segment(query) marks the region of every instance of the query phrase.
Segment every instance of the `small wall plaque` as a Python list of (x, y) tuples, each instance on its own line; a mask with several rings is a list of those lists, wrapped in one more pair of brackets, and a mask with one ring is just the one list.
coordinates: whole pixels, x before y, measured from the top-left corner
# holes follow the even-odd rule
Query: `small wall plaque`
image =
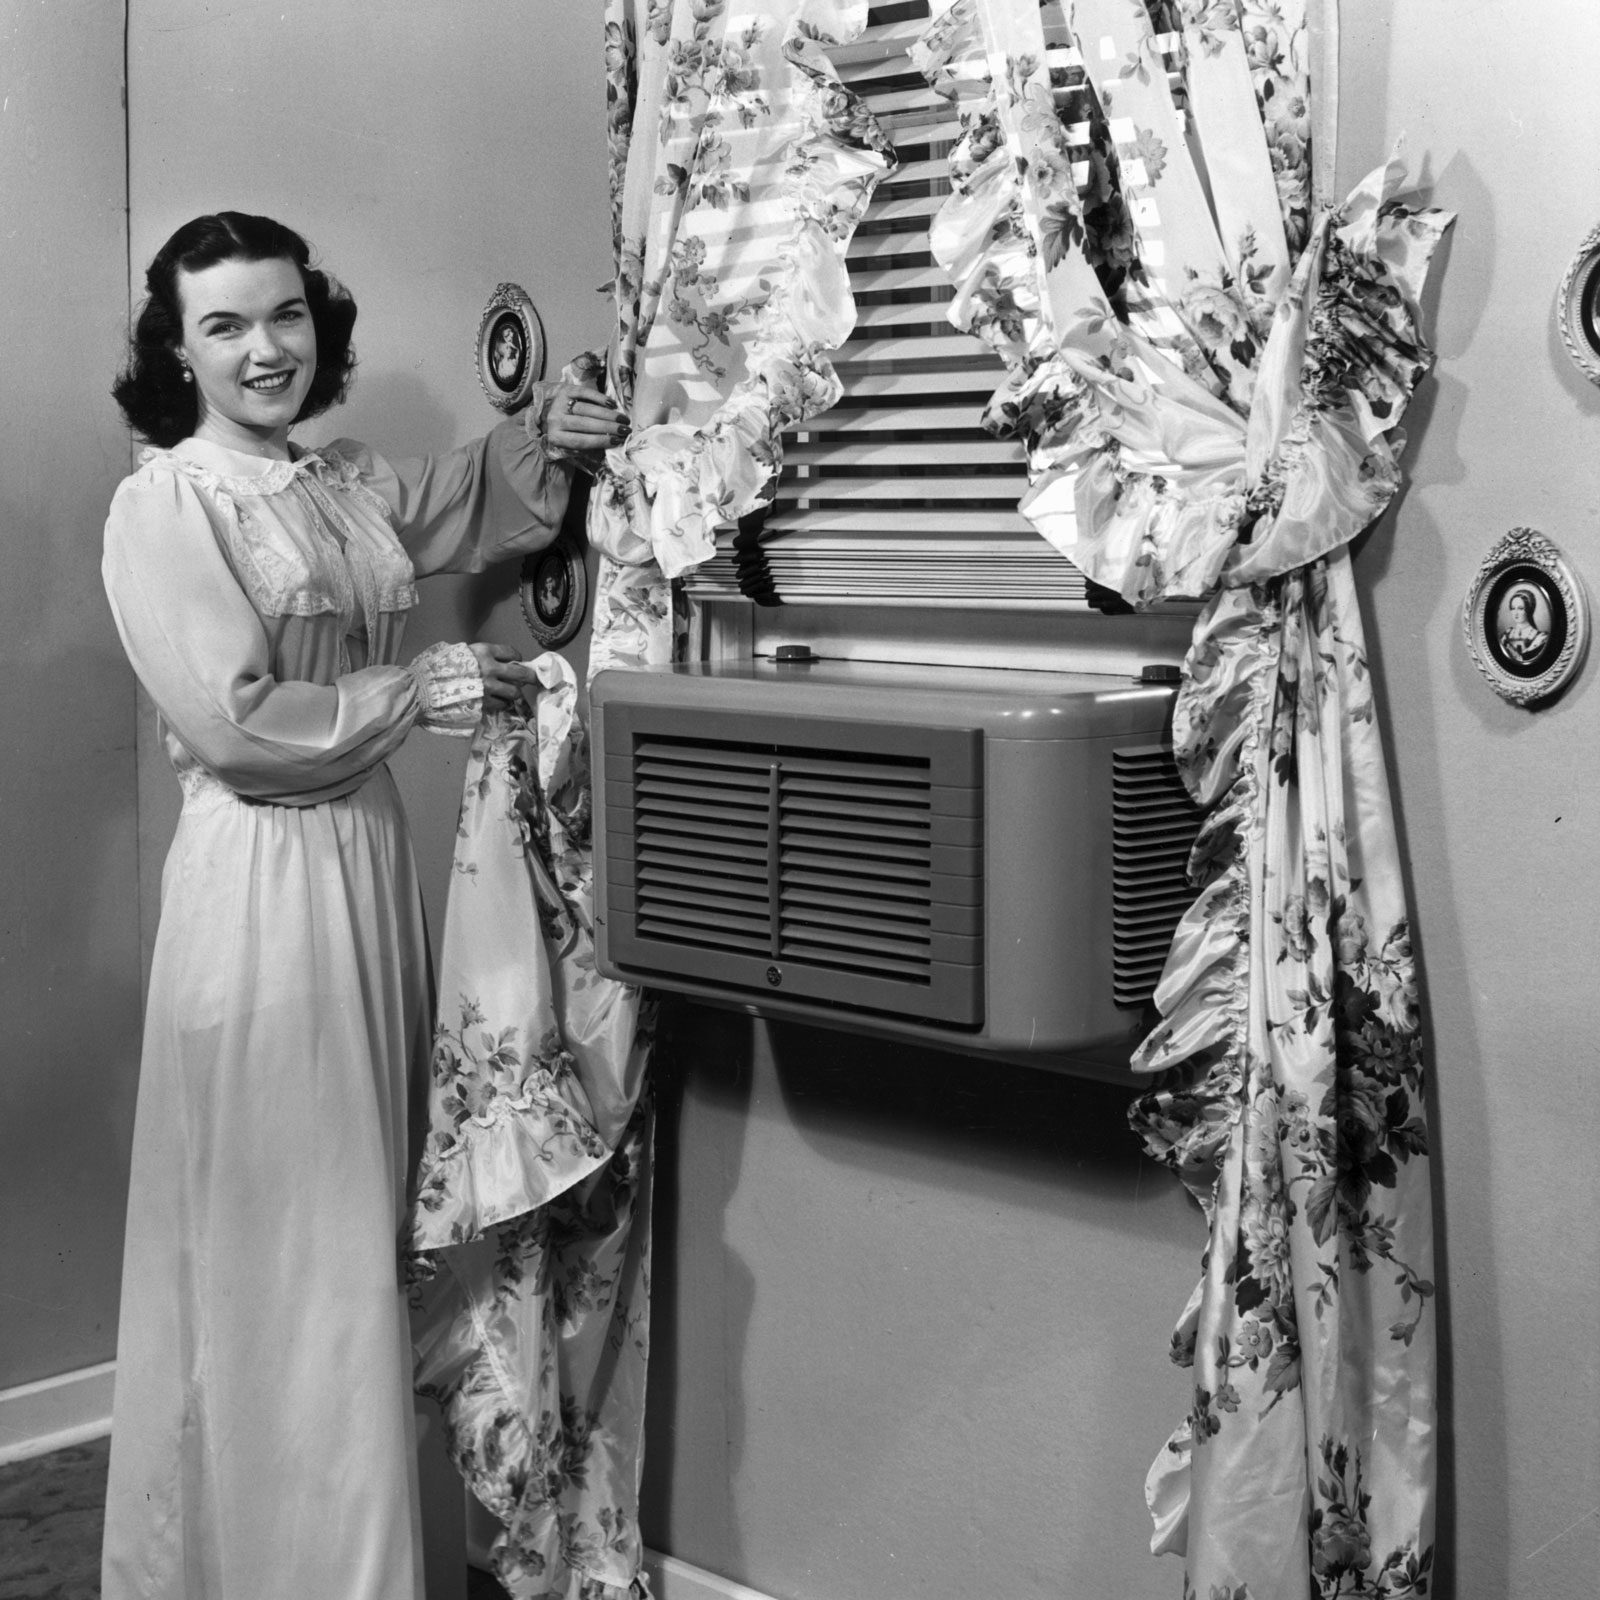
[(564, 533), (543, 550), (525, 556), (521, 568), (519, 590), (523, 615), (536, 641), (545, 649), (556, 649), (568, 643), (576, 636), (585, 615), (587, 604), (587, 573), (583, 550), (577, 540)]
[(510, 282), (498, 284), (478, 324), (477, 361), (480, 384), (492, 406), (511, 414), (527, 404), (533, 387), (544, 375), (546, 348), (542, 327), (531, 299), (519, 285)]
[(1589, 642), (1586, 600), (1577, 579), (1558, 549), (1534, 529), (1514, 528), (1499, 541), (1484, 560), (1466, 600), (1463, 619), (1468, 645), (1477, 667), (1498, 695), (1512, 703), (1530, 708), (1555, 697), (1577, 673)]
[(1563, 340), (1573, 361), (1590, 382), (1600, 385), (1600, 226), (1587, 236), (1565, 275), (1558, 295), (1557, 316)]

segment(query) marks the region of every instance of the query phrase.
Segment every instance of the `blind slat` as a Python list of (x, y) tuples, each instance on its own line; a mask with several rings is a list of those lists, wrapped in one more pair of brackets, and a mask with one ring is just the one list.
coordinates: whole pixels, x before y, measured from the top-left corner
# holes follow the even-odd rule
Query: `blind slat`
[[(875, 204), (867, 220), (879, 222), (899, 221), (909, 218), (930, 218), (943, 207), (947, 196), (940, 194), (930, 194), (883, 200)], [(924, 251), (927, 247), (924, 241), (919, 241), (919, 248)]]
[(899, 474), (885, 477), (870, 476), (834, 477), (826, 476), (785, 478), (778, 486), (775, 503), (782, 504), (798, 500), (836, 500), (842, 498), (876, 500), (932, 500), (940, 502), (977, 499), (994, 500), (1009, 497), (1013, 504), (1028, 487), (1025, 475), (983, 475), (908, 477)]
[(804, 528), (836, 532), (876, 533), (917, 532), (998, 532), (1025, 533), (1038, 537), (1030, 523), (1019, 512), (995, 510), (976, 511), (881, 508), (865, 503), (859, 506), (776, 512), (768, 519), (766, 530), (775, 533)]
[(873, 293), (909, 291), (924, 288), (945, 288), (950, 286), (950, 280), (942, 268), (936, 265), (913, 267), (895, 265), (881, 266), (870, 264), (851, 265), (850, 272), (852, 290), (857, 296)]
[(897, 113), (880, 113), (878, 119), (888, 137), (897, 149), (917, 148), (926, 144), (953, 143), (960, 138), (962, 130), (959, 117), (950, 110), (948, 102), (941, 99), (936, 106), (925, 106)]
[(857, 308), (857, 329), (904, 325), (949, 328), (947, 312), (949, 300), (922, 300), (898, 302)]
[[(919, 88), (899, 89), (878, 93), (866, 92), (861, 97), (869, 109), (878, 116), (908, 111), (925, 112), (935, 111), (948, 115), (951, 103), (948, 98), (937, 94), (925, 84)], [(958, 80), (954, 85), (960, 98), (978, 98), (987, 92), (987, 84), (981, 80), (975, 80), (970, 83)]]
[[(850, 374), (846, 392), (855, 397), (894, 398), (931, 394), (973, 393), (987, 399), (997, 386), (998, 378), (995, 368), (974, 364), (970, 368), (945, 370), (934, 366), (925, 370)], [(916, 426), (919, 413), (907, 413), (911, 419), (904, 426)], [(810, 429), (816, 426), (815, 422), (804, 425)]]
[(992, 364), (988, 375), (992, 389), (1000, 380), (999, 363), (990, 348), (974, 336), (950, 330), (944, 333), (920, 338), (860, 338), (852, 336), (834, 357), (834, 365), (840, 369), (877, 361), (929, 363), (981, 357)]
[[(903, 405), (880, 407), (838, 407), (801, 424), (797, 433), (803, 438), (844, 431), (854, 434), (864, 431), (877, 432), (893, 430), (923, 432), (963, 429), (977, 430), (983, 407), (983, 400), (963, 405), (907, 407)], [(989, 391), (982, 391), (985, 400)]]
[(916, 440), (881, 442), (839, 442), (835, 440), (791, 444), (785, 451), (785, 464), (816, 467), (835, 466), (953, 465), (957, 463), (998, 463), (1023, 465), (1023, 450), (1020, 442), (983, 437), (951, 442), (928, 442)]
[(894, 59), (905, 61), (907, 49), (926, 26), (925, 20), (919, 19), (867, 27), (857, 41), (833, 48), (828, 53), (837, 68)]
[(942, 159), (934, 158), (903, 163), (895, 172), (881, 182), (878, 192), (893, 191), (913, 184), (924, 183), (935, 183), (948, 184), (948, 163)]

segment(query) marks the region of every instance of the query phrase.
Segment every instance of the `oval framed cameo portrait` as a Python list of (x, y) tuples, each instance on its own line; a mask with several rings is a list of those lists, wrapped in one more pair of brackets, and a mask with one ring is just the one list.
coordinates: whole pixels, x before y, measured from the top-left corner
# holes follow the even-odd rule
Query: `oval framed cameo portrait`
[(1588, 635), (1587, 602), (1576, 577), (1557, 548), (1534, 529), (1515, 528), (1497, 542), (1481, 566), (1466, 601), (1463, 618), (1468, 647), (1479, 670), (1498, 695), (1514, 704), (1531, 707), (1555, 697), (1574, 678), (1586, 654)]
[(580, 629), (587, 607), (587, 573), (583, 547), (573, 538), (563, 532), (549, 547), (524, 557), (520, 573), (519, 594), (524, 617), (536, 642), (548, 650), (570, 643)]
[(1584, 240), (1564, 277), (1558, 294), (1557, 317), (1563, 340), (1574, 363), (1590, 382), (1600, 385), (1600, 227), (1596, 227)]
[(480, 320), (477, 341), (477, 365), (480, 384), (491, 404), (505, 413), (513, 413), (527, 404), (534, 384), (544, 376), (546, 349), (542, 326), (530, 297), (515, 283), (498, 284)]

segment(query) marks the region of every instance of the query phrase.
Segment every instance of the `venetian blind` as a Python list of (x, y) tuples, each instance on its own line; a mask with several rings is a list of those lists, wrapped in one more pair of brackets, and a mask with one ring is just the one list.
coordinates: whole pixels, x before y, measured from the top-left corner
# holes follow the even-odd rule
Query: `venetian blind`
[[(842, 80), (864, 99), (894, 146), (900, 167), (878, 187), (846, 257), (858, 314), (855, 331), (833, 358), (845, 392), (836, 407), (786, 435), (784, 466), (770, 513), (719, 534), (717, 554), (689, 580), (689, 594), (703, 599), (743, 594), (764, 602), (1080, 610), (1107, 604), (1107, 597), (1041, 538), (1016, 507), (1028, 484), (1022, 446), (984, 432), (978, 419), (1005, 372), (997, 355), (983, 342), (952, 327), (946, 317), (955, 290), (929, 251), (928, 225), (950, 191), (946, 158), (961, 134), (959, 104), (935, 92), (912, 64), (908, 48), (929, 21), (927, 0), (873, 6), (862, 38), (830, 52)], [(1087, 159), (1088, 124), (1074, 125), (1074, 101), (1087, 94), (1079, 61), (1058, 21), (1049, 55), (1058, 106)], [(961, 95), (984, 93), (981, 81), (956, 84)]]

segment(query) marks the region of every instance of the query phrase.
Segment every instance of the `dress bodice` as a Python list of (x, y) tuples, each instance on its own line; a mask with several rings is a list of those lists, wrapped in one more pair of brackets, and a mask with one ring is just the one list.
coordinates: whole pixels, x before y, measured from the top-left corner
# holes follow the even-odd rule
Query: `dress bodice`
[(468, 446), (441, 456), (393, 463), (353, 440), (296, 452), (291, 460), (263, 460), (193, 437), (168, 450), (149, 450), (116, 494), (107, 523), (103, 570), (109, 599), (130, 660), (160, 712), (169, 755), (191, 794), (203, 771), (233, 793), (289, 804), (311, 804), (351, 792), (397, 746), (425, 709), (429, 680), (399, 664), (407, 614), (416, 602), (415, 579), (436, 572), (470, 572), (551, 542), (568, 498), (568, 468), (549, 463), (542, 442), (513, 420)]

